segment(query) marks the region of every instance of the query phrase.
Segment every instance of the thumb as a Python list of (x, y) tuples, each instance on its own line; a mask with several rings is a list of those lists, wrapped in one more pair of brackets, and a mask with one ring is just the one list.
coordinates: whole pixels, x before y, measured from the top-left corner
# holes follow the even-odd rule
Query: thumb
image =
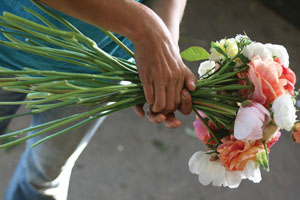
[(179, 110), (182, 114), (187, 115), (191, 113), (192, 109), (192, 99), (191, 95), (188, 90), (184, 89), (181, 92), (181, 103), (179, 109)]
[(190, 69), (186, 67), (185, 77), (183, 78), (186, 80), (184, 80), (186, 88), (190, 91), (194, 91), (196, 88), (197, 79), (195, 75), (192, 73)]

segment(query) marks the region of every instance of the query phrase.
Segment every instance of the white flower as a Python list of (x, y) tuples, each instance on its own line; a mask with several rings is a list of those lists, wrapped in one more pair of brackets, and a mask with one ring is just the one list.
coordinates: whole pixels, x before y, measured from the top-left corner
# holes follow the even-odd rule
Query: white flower
[(198, 73), (200, 77), (201, 77), (206, 74), (207, 75), (208, 75), (212, 74), (215, 70), (215, 65), (216, 65), (214, 61), (205, 61), (201, 63), (198, 69)]
[(248, 179), (255, 183), (259, 183), (261, 180), (261, 175), (259, 167), (256, 163), (252, 161), (248, 161), (244, 170), (242, 171), (226, 171), (224, 167), (219, 160), (215, 161), (210, 161), (210, 155), (200, 151), (193, 154), (189, 161), (189, 167), (191, 172), (199, 176), (199, 182), (204, 185), (209, 185), (211, 182), (213, 186), (222, 186), (232, 188), (237, 188), (240, 184), (242, 179)]
[(292, 99), (290, 94), (284, 94), (286, 95), (282, 95), (275, 99), (272, 106), (272, 109), (274, 113), (274, 120), (277, 126), (288, 131), (291, 131), (292, 127), (293, 127), (296, 120), (296, 110), (294, 106), (294, 103)]
[(256, 42), (252, 42), (252, 43), (248, 45), (243, 49), (242, 54), (245, 56), (250, 60), (254, 57), (258, 55), (261, 59), (265, 61), (269, 60), (273, 60), (272, 53), (264, 44)]
[[(229, 38), (231, 39), (223, 39), (219, 41), (215, 42), (216, 45), (223, 50), (224, 54), (225, 52), (230, 59), (238, 53), (238, 47), (235, 39), (233, 38)], [(211, 52), (210, 56), (210, 60), (217, 61), (223, 60), (225, 59), (223, 55), (216, 50), (216, 49), (212, 47), (210, 50)], [(226, 49), (225, 47), (226, 45)]]
[(256, 42), (252, 42), (252, 43), (244, 48), (242, 52), (247, 58), (251, 60), (251, 58), (255, 57), (255, 56), (259, 55), (261, 59), (265, 61), (265, 60), (272, 59), (272, 61), (274, 57), (278, 57), (280, 61), (280, 63), (286, 67), (289, 67), (289, 56), (287, 51), (285, 47), (281, 45), (273, 44), (267, 43), (269, 44), (264, 44)]
[(273, 44), (267, 43), (269, 44), (265, 44), (266, 48), (268, 48), (271, 53), (272, 53), (272, 57), (278, 57), (280, 61), (280, 63), (286, 67), (287, 69), (289, 66), (289, 56), (287, 51), (285, 47), (281, 45)]
[(252, 41), (248, 38), (248, 36), (240, 34), (237, 34), (235, 38), (234, 38), (236, 42), (239, 42), (244, 39), (248, 39), (248, 41)]

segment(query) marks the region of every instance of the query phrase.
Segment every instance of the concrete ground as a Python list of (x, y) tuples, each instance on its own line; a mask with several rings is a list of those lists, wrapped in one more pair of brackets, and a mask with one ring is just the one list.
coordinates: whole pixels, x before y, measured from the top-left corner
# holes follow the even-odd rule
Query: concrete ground
[[(192, 127), (193, 116), (183, 117), (183, 127), (174, 130), (168, 129), (161, 125), (152, 125), (145, 119), (138, 118), (133, 111), (129, 109), (110, 116), (100, 128), (87, 148), (82, 154), (74, 168), (70, 185), (69, 200), (181, 200), (185, 199), (192, 200), (232, 200), (239, 199), (250, 200), (254, 199), (259, 200), (299, 200), (300, 170), (300, 145), (292, 142), (289, 134), (283, 134), (279, 142), (272, 148), (270, 156), (270, 172), (262, 172), (263, 179), (259, 185), (244, 180), (238, 189), (233, 189), (205, 186), (198, 183), (197, 177), (189, 172), (187, 163), (191, 155), (196, 151), (205, 149), (201, 142), (185, 134), (185, 129)], [(189, 0), (182, 25), (181, 44), (182, 49), (192, 45), (199, 45), (208, 49), (210, 41), (215, 41), (225, 37), (231, 37), (244, 31), (255, 41), (275, 43), (284, 45), (288, 50), (290, 57), (290, 66), (300, 77), (300, 69), (297, 65), (300, 61), (299, 51), (300, 47), (300, 31), (257, 0), (245, 0), (241, 1), (233, 0), (222, 1), (218, 0)], [(1, 179), (0, 186), (0, 196), (4, 195), (5, 189), (12, 174), (24, 146), (19, 146), (9, 151), (0, 150), (0, 158)], [(29, 117), (12, 121), (10, 128), (15, 129), (25, 126), (30, 122)], [(186, 63), (196, 72), (199, 63)]]

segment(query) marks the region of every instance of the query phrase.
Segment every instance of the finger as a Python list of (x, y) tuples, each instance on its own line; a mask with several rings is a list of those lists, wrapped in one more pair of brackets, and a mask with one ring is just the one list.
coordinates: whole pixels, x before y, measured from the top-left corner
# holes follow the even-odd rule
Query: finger
[(152, 82), (144, 81), (143, 84), (143, 88), (146, 100), (149, 105), (152, 105), (154, 102), (154, 90)]
[(185, 74), (185, 85), (189, 91), (194, 91), (196, 89), (196, 85), (197, 79), (194, 74), (190, 71), (190, 69), (186, 67)]
[(181, 98), (181, 92), (183, 88), (184, 78), (184, 76), (180, 76), (180, 77), (176, 84), (175, 95), (175, 109), (178, 109), (179, 104), (180, 106)]
[(166, 91), (166, 107), (163, 112), (165, 114), (172, 112), (176, 111), (175, 110), (175, 86), (171, 81), (170, 84), (167, 86)]
[(148, 119), (151, 123), (156, 124), (158, 124), (166, 120), (166, 116), (160, 113), (155, 113), (149, 110), (148, 113)]
[(179, 107), (179, 110), (182, 114), (187, 115), (191, 113), (192, 109), (192, 98), (190, 92), (185, 89), (184, 88), (181, 92), (181, 103)]
[(165, 85), (164, 83), (160, 81), (156, 81), (155, 85), (154, 86), (154, 93), (155, 98), (154, 103), (152, 109), (153, 112), (158, 113), (164, 110), (166, 105), (166, 90)]
[(145, 116), (145, 112), (143, 108), (144, 104), (141, 104), (136, 106), (135, 105), (134, 110), (139, 117), (143, 118)]
[(166, 115), (165, 126), (169, 128), (177, 128), (182, 125), (181, 121), (176, 118), (174, 113), (168, 113), (170, 114)]

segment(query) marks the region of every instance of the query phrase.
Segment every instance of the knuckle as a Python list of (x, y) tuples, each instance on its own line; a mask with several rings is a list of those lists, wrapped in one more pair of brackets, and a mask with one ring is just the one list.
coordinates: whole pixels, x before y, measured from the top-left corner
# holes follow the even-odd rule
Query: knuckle
[(167, 82), (169, 82), (173, 80), (174, 76), (174, 75), (171, 70), (166, 70), (164, 73), (163, 79)]
[(153, 111), (156, 112), (160, 112), (165, 109), (165, 104), (162, 102), (158, 102), (154, 104), (156, 105), (153, 106)]
[(163, 78), (160, 78), (156, 80), (156, 84), (155, 85), (160, 88), (164, 88), (166, 84)]
[(167, 74), (168, 78), (169, 79), (167, 80), (172, 81), (176, 78), (176, 76), (175, 72), (171, 73), (172, 72), (168, 72), (168, 76)]
[(168, 113), (175, 111), (175, 102), (171, 102), (173, 103), (169, 103), (168, 105), (166, 105), (165, 111)]

